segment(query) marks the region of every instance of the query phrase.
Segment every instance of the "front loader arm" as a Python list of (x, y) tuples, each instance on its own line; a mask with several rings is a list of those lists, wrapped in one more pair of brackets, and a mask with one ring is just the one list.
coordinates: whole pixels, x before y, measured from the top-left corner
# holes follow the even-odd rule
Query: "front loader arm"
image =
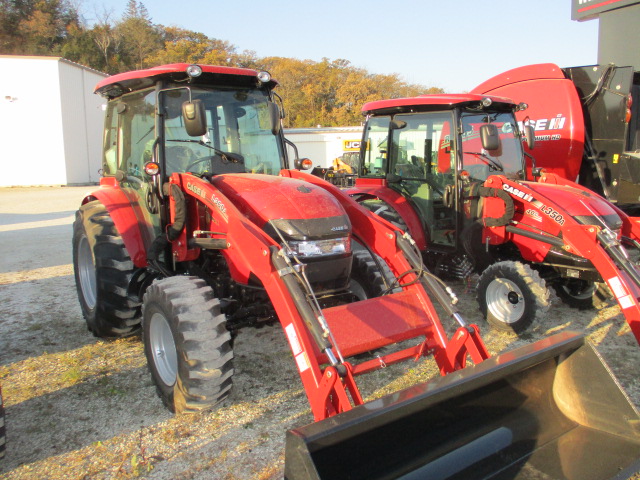
[(566, 243), (566, 250), (584, 257), (591, 261), (611, 290), (624, 315), (627, 322), (638, 343), (640, 343), (640, 274), (634, 264), (629, 260), (617, 239), (611, 237), (610, 233), (594, 226), (582, 225), (576, 225), (563, 230), (563, 238)]
[[(473, 325), (467, 325), (451, 304), (446, 293), (438, 282), (434, 281), (423, 265), (419, 251), (415, 251), (415, 244), (412, 238), (388, 222), (361, 206), (352, 198), (330, 183), (311, 175), (295, 170), (285, 170), (280, 174), (295, 178), (299, 178), (329, 191), (340, 203), (349, 217), (355, 237), (362, 241), (366, 247), (383, 259), (401, 283), (409, 285), (408, 287), (419, 300), (432, 322), (431, 330), (437, 346), (433, 348), (436, 359), (443, 375), (464, 367), (468, 354), (474, 362), (479, 362), (489, 357), (488, 352), (480, 337), (477, 327)], [(439, 317), (433, 305), (431, 297), (435, 297), (443, 307), (461, 326), (452, 337), (455, 341), (450, 342), (440, 322)]]
[[(493, 186), (504, 189), (505, 184), (516, 200), (523, 204), (522, 210), (537, 212), (536, 216), (544, 220), (540, 227), (536, 228), (524, 217), (519, 221), (514, 221), (506, 229), (511, 239), (519, 248), (524, 258), (534, 262), (543, 262), (546, 253), (552, 245), (567, 252), (589, 260), (612, 291), (636, 339), (640, 345), (640, 272), (630, 259), (614, 233), (605, 227), (603, 222), (599, 225), (587, 225), (577, 222), (562, 206), (551, 199), (544, 197), (523, 183), (492, 177)], [(586, 196), (597, 195), (587, 189), (554, 174), (544, 174), (538, 182), (571, 187), (585, 192)], [(623, 233), (637, 241), (640, 227), (636, 219), (628, 217), (613, 206), (623, 221)]]
[[(331, 347), (318, 333), (319, 325), (309, 325), (309, 321), (317, 323), (317, 319), (304, 318), (298, 303), (304, 296), (299, 287), (287, 279), (289, 272), (274, 259), (280, 258), (281, 249), (270, 237), (246, 218), (224, 194), (207, 181), (188, 174), (180, 174), (173, 177), (172, 182), (180, 185), (187, 197), (206, 207), (211, 217), (210, 225), (206, 225), (207, 237), (224, 238), (226, 245), (221, 251), (227, 262), (233, 279), (240, 283), (247, 283), (251, 273), (259, 279), (267, 293), (287, 338), (315, 418), (321, 419), (352, 408), (348, 400), (350, 394), (357, 404), (363, 403), (357, 389), (350, 393), (348, 389), (356, 386), (348, 381), (336, 381), (335, 368), (324, 368), (315, 360), (321, 356), (321, 351)], [(186, 225), (183, 233), (205, 230), (202, 225), (192, 226)], [(180, 244), (189, 240), (185, 235), (173, 242), (174, 248), (183, 248)]]

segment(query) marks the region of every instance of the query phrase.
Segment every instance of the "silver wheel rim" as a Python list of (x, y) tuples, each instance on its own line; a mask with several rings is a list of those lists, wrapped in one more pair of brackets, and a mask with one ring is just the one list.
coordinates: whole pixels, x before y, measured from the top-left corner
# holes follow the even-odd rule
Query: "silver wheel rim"
[(95, 308), (97, 295), (96, 292), (96, 270), (90, 245), (86, 236), (82, 236), (79, 242), (77, 254), (78, 262), (78, 271), (79, 281), (84, 300), (89, 309)]
[(504, 278), (494, 279), (488, 286), (486, 293), (486, 297), (487, 307), (492, 316), (502, 322), (509, 324), (516, 322), (523, 316), (525, 309), (525, 302), (521, 289), (513, 282)]
[(154, 313), (151, 318), (149, 328), (149, 337), (150, 347), (156, 369), (163, 383), (168, 386), (174, 385), (177, 377), (178, 365), (176, 348), (172, 332), (168, 321), (165, 316), (160, 313)]

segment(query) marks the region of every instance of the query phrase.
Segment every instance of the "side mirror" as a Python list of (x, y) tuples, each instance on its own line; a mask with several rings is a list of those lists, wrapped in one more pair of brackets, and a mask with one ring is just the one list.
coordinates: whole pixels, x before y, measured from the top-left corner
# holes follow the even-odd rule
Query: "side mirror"
[(196, 137), (205, 135), (207, 132), (207, 125), (204, 105), (201, 99), (196, 99), (192, 101), (187, 101), (182, 104), (182, 112), (185, 128), (189, 136)]
[(531, 150), (534, 148), (535, 142), (535, 133), (534, 128), (530, 125), (524, 126), (526, 143), (529, 149)]
[(276, 103), (272, 102), (268, 102), (269, 116), (271, 127), (271, 132), (275, 135), (279, 135), (281, 128), (281, 119), (282, 117), (280, 109)]
[(494, 151), (500, 149), (500, 140), (498, 130), (495, 124), (485, 124), (480, 127), (480, 133), (481, 141), (483, 149), (490, 151)]

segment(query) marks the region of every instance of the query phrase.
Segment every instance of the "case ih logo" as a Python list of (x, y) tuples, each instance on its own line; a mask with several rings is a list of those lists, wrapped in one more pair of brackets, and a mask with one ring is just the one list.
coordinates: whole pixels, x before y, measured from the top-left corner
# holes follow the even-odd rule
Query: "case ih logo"
[(187, 185), (187, 189), (191, 191), (195, 194), (200, 196), (204, 198), (206, 198), (205, 193), (201, 188), (188, 182)]
[[(536, 132), (535, 141), (560, 140), (563, 136), (559, 133), (552, 133), (555, 130), (562, 130), (564, 127), (566, 122), (566, 118), (563, 114), (559, 114), (555, 117), (538, 119), (537, 120), (531, 119), (526, 119), (528, 120), (518, 122), (520, 131), (523, 131), (523, 126), (532, 126)], [(545, 135), (538, 135), (538, 132), (544, 132), (550, 131), (551, 134)]]
[(530, 202), (533, 200), (533, 196), (524, 192), (523, 192), (518, 189), (506, 184), (503, 184), (503, 190), (504, 190), (515, 196), (524, 200)]

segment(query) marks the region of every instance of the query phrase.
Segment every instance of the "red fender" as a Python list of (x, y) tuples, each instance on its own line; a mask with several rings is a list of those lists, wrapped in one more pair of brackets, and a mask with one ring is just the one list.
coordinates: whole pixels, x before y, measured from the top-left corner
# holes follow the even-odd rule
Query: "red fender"
[(122, 237), (126, 248), (135, 266), (139, 268), (143, 268), (147, 266), (147, 255), (141, 231), (136, 217), (129, 200), (125, 194), (120, 188), (116, 180), (112, 178), (103, 178), (99, 189), (95, 190), (86, 196), (82, 201), (82, 205), (94, 200), (100, 201), (105, 207), (109, 213), (118, 231)]
[(356, 186), (343, 191), (350, 196), (364, 199), (369, 198), (378, 198), (387, 204), (397, 212), (407, 225), (408, 232), (412, 236), (418, 247), (422, 251), (426, 250), (427, 246), (426, 236), (422, 222), (411, 203), (403, 196), (387, 186), (386, 180), (382, 179), (359, 179), (356, 180)]

